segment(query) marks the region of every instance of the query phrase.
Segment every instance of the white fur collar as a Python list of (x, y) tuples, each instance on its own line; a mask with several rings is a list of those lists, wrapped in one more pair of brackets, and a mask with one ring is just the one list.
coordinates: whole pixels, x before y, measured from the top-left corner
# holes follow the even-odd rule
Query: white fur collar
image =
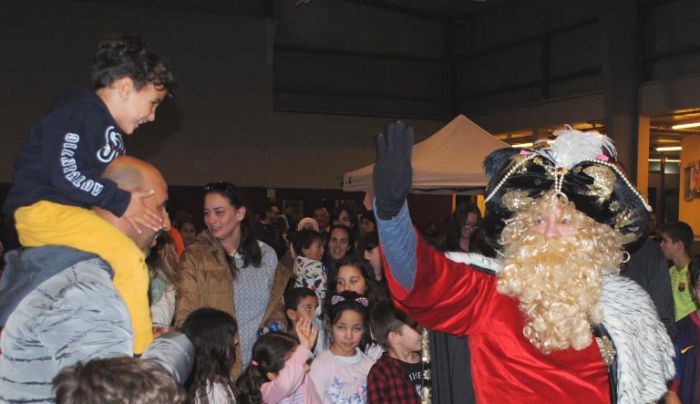
[(500, 272), (502, 265), (498, 259), (487, 257), (477, 253), (453, 252), (448, 252), (444, 255), (453, 262), (458, 262), (488, 270), (496, 274)]
[[(666, 391), (666, 381), (673, 378), (675, 371), (673, 359), (674, 349), (666, 330), (659, 318), (655, 307), (648, 294), (633, 280), (617, 275), (608, 275), (603, 278), (603, 288), (601, 292), (600, 302), (604, 310), (604, 319), (603, 324), (612, 338), (617, 355), (618, 384), (617, 391), (619, 404), (635, 404), (652, 402), (662, 397)], [(463, 253), (451, 252), (445, 254), (448, 259), (491, 271), (495, 274), (499, 273), (502, 267), (501, 261), (474, 253)]]

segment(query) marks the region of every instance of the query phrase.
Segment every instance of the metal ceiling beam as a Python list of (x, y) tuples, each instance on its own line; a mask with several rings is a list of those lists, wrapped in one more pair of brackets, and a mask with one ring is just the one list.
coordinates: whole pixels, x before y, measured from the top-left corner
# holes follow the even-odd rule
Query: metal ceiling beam
[(421, 18), (436, 21), (441, 21), (448, 17), (441, 15), (427, 14), (401, 7), (370, 0), (342, 0), (344, 1), (356, 4), (357, 5), (398, 13), (409, 16)]

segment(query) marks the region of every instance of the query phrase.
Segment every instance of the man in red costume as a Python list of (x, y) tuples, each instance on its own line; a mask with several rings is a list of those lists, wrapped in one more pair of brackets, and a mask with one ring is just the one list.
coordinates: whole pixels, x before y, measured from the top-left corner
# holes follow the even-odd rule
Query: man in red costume
[(500, 251), (500, 261), (472, 254), (445, 255), (430, 248), (412, 227), (405, 199), (411, 186), (413, 130), (399, 122), (389, 125), (385, 135), (378, 136), (378, 151), (374, 177), (375, 207), (387, 278), (396, 305), (430, 329), (469, 337), (472, 380), (477, 401), (488, 403), (645, 403), (661, 398), (666, 390), (666, 381), (673, 377), (673, 347), (648, 295), (635, 282), (619, 276), (619, 264), (627, 258), (623, 247), (643, 237), (650, 208), (613, 163), (615, 152), (611, 142), (604, 135), (579, 132), (569, 128), (560, 132), (553, 146), (532, 151), (505, 149), (494, 152), (484, 161), (487, 175), (485, 231), (488, 239)]

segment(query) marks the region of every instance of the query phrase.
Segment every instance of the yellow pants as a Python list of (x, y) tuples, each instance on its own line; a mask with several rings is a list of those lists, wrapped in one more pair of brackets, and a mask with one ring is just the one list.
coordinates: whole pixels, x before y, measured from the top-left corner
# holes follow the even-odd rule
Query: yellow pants
[(35, 247), (47, 245), (61, 245), (96, 254), (109, 263), (114, 272), (114, 284), (124, 301), (131, 316), (134, 333), (134, 353), (141, 354), (153, 340), (148, 294), (149, 278), (144, 253), (123, 233), (90, 210), (46, 201), (40, 201), (30, 206), (17, 209), (15, 213), (16, 226), (21, 244), (27, 247)]

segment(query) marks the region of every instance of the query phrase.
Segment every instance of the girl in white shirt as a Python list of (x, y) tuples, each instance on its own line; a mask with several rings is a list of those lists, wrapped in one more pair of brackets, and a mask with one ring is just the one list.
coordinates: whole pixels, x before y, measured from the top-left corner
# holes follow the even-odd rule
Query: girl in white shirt
[(367, 310), (368, 300), (354, 292), (346, 291), (331, 297), (328, 315), (329, 333), (331, 340), (330, 348), (319, 355), (313, 362), (311, 366), (310, 376), (323, 403), (344, 404), (362, 404), (367, 402), (367, 375), (375, 361), (368, 356), (358, 347), (367, 345), (369, 341), (368, 312)]

